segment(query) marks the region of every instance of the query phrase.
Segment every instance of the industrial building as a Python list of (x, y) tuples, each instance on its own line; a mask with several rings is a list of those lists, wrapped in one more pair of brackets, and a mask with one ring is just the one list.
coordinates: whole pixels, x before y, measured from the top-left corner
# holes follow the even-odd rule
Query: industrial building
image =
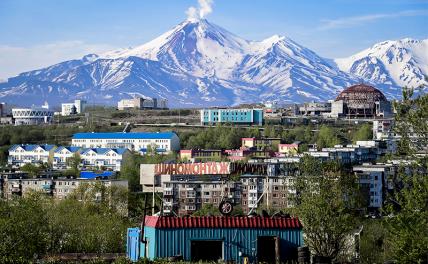
[(120, 132), (112, 132), (108, 133), (77, 133), (73, 135), (72, 142), (72, 146), (76, 146), (84, 148), (127, 148), (144, 154), (150, 146), (159, 153), (169, 153), (172, 151), (178, 151), (180, 148), (180, 141), (177, 135), (172, 132), (140, 132), (134, 133), (130, 132), (128, 133)]
[(200, 110), (200, 115), (201, 125), (227, 124), (246, 125), (255, 125), (259, 126), (263, 125), (264, 121), (263, 110), (261, 109), (232, 109), (227, 108), (223, 109), (204, 109)]
[(146, 257), (151, 260), (160, 258), (179, 257), (186, 261), (218, 261), (240, 263), (283, 263), (297, 261), (297, 248), (303, 245), (303, 235), (302, 226), (298, 218), (282, 217), (189, 217), (184, 218), (157, 216), (146, 216), (143, 231), (139, 228), (129, 228), (127, 236), (127, 257), (133, 261)]
[(371, 86), (363, 84), (357, 84), (349, 87), (343, 90), (336, 98), (331, 107), (331, 116), (335, 117), (358, 118), (364, 118), (387, 117), (392, 114), (391, 105), (390, 103), (381, 91)]
[(14, 121), (15, 125), (32, 125), (47, 124), (52, 122), (54, 114), (54, 112), (50, 110), (49, 109), (48, 105), (46, 105), (39, 108), (34, 107), (32, 108), (13, 108), (12, 110), (12, 114)]
[(61, 114), (62, 116), (66, 116), (83, 113), (86, 105), (86, 101), (79, 100), (75, 100), (74, 103), (65, 103), (61, 104)]

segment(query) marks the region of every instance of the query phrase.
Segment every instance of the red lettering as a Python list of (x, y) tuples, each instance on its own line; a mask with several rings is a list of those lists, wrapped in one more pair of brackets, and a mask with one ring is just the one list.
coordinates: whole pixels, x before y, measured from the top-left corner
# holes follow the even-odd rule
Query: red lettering
[(207, 164), (206, 163), (202, 163), (201, 165), (200, 163), (200, 172), (199, 172), (202, 176), (202, 174), (206, 174), (207, 166)]
[(228, 167), (228, 163), (222, 162), (220, 164), (220, 174), (228, 174), (229, 172)]
[(177, 174), (183, 174), (184, 170), (184, 165), (182, 164), (177, 164)]
[(193, 164), (193, 171), (192, 169), (193, 174), (199, 174), (200, 173), (200, 169), (199, 164)]

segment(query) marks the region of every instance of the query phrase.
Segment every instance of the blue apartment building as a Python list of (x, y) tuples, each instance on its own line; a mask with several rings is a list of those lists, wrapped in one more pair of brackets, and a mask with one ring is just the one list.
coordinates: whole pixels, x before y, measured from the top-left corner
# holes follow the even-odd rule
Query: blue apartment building
[(224, 123), (225, 124), (250, 125), (255, 125), (259, 126), (263, 125), (264, 120), (263, 113), (263, 109), (203, 109), (200, 110), (201, 118), (201, 125), (212, 125)]

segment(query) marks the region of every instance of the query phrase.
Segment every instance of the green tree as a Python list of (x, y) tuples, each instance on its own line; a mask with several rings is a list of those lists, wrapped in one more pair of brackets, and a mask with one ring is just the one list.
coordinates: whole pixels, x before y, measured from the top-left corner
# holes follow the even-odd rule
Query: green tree
[(79, 169), (82, 162), (82, 160), (80, 154), (76, 152), (76, 153), (73, 154), (71, 158), (67, 160), (68, 166), (70, 166), (69, 175), (76, 177), (76, 178), (80, 176), (80, 169)]
[(317, 138), (317, 144), (319, 148), (329, 147), (333, 147), (333, 146), (341, 143), (340, 139), (338, 138), (338, 134), (335, 130), (330, 127), (323, 125), (322, 125), (318, 133)]
[(352, 140), (355, 144), (356, 141), (360, 141), (371, 140), (373, 137), (373, 133), (372, 126), (369, 124), (363, 124), (354, 134)]
[(414, 98), (412, 91), (404, 89), (403, 94), (403, 100), (394, 104), (397, 113), (395, 119), (395, 132), (401, 136), (398, 155), (402, 159), (407, 160), (399, 171), (398, 179), (401, 179), (401, 184), (393, 197), (389, 199), (391, 202), (385, 211), (392, 216), (385, 219), (385, 227), (388, 232), (386, 243), (391, 250), (393, 258), (399, 263), (426, 263), (428, 255), (428, 161), (426, 148), (428, 144), (428, 95), (422, 95)]
[(34, 178), (37, 177), (42, 171), (44, 169), (40, 166), (35, 165), (30, 163), (27, 163), (21, 167), (21, 171), (28, 173), (28, 175)]
[(311, 249), (317, 255), (335, 259), (344, 254), (348, 249), (347, 239), (349, 234), (355, 227), (355, 219), (352, 213), (352, 208), (354, 205), (353, 196), (355, 185), (355, 179), (349, 179), (350, 175), (343, 175), (339, 164), (323, 164), (313, 157), (306, 156), (302, 158), (299, 168), (301, 175), (297, 178), (296, 187), (298, 194), (296, 198), (296, 212), (303, 224), (305, 236), (305, 242)]

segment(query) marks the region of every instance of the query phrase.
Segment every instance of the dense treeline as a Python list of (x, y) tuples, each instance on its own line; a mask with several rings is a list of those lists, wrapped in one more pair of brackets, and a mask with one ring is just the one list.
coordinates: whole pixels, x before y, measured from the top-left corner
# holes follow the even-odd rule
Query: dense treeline
[(115, 208), (111, 207), (108, 202), (99, 201), (87, 194), (82, 201), (77, 200), (73, 195), (69, 198), (59, 201), (40, 193), (33, 193), (22, 197), (18, 197), (10, 201), (0, 200), (0, 263), (15, 262), (19, 260), (30, 260), (48, 255), (64, 253), (105, 253), (124, 252), (126, 241), (126, 228), (132, 225), (128, 219)]
[(257, 128), (247, 129), (237, 127), (223, 126), (218, 126), (200, 131), (179, 133), (182, 148), (221, 149), (228, 149), (239, 148), (241, 145), (241, 138), (246, 137), (269, 137), (280, 138), (286, 143), (291, 143), (299, 140), (302, 144), (302, 150), (305, 150), (309, 144), (317, 144), (318, 148), (329, 147), (339, 144), (346, 144), (354, 142), (358, 140), (368, 140), (372, 139), (372, 131), (371, 124), (363, 124), (358, 126), (354, 126), (353, 129), (346, 130), (327, 125), (315, 126), (310, 124), (308, 125), (302, 125), (287, 129), (281, 126), (265, 125), (261, 131)]

